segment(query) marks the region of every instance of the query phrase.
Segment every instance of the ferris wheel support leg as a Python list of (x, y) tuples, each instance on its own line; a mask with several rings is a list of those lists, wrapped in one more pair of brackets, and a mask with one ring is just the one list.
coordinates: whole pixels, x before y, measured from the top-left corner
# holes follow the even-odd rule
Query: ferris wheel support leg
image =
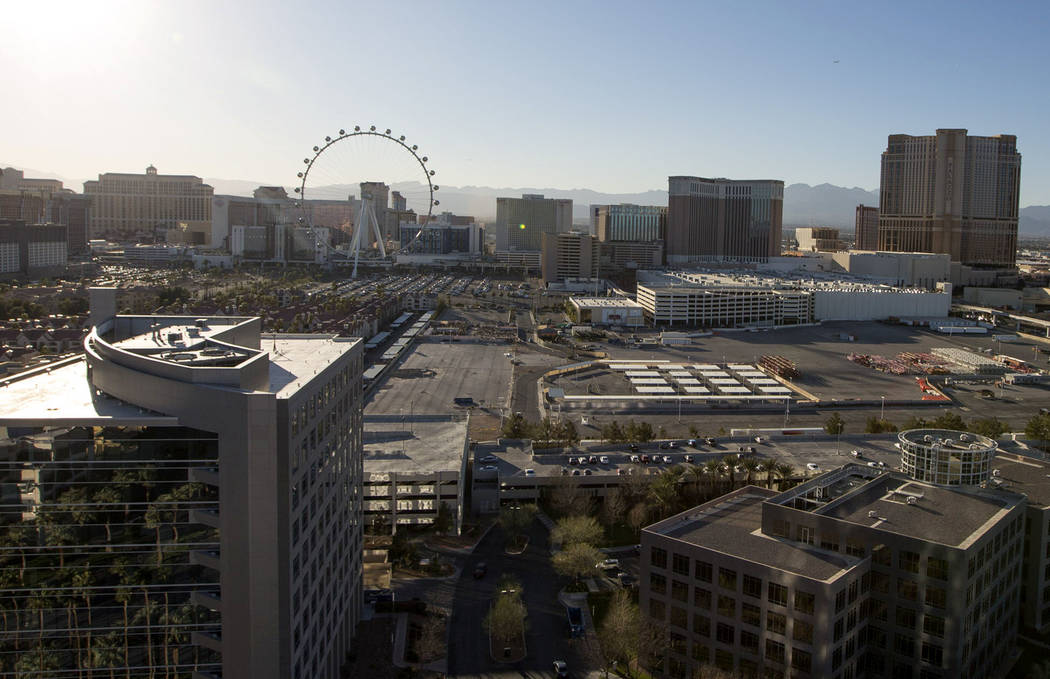
[(369, 210), (369, 217), (375, 234), (381, 257), (385, 258), (386, 255), (383, 235), (379, 226), (374, 210)]

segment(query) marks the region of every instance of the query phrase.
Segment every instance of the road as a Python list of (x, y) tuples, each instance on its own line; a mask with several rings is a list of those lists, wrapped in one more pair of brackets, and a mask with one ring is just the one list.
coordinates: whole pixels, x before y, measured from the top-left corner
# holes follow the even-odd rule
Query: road
[[(564, 580), (554, 572), (550, 564), (548, 533), (537, 520), (529, 530), (529, 544), (523, 555), (511, 556), (504, 553), (505, 535), (498, 526), (494, 527), (466, 560), (457, 586), (451, 622), (452, 630), (449, 641), (449, 676), (484, 679), (527, 677), (533, 679), (553, 677), (552, 664), (555, 659), (566, 660), (574, 677), (583, 677), (597, 669), (586, 658), (586, 650), (581, 641), (568, 639), (565, 607), (556, 599)], [(498, 664), (491, 657), (482, 623), (494, 596), (497, 583), (503, 573), (511, 573), (522, 583), (528, 615), (526, 639), (527, 655), (523, 661), (511, 664)], [(475, 580), (472, 573), (479, 562), (485, 562), (489, 570), (483, 579)]]

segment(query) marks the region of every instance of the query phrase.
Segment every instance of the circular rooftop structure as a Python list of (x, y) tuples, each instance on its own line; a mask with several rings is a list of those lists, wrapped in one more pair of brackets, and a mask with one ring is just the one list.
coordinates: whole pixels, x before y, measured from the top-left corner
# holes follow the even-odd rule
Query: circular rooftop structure
[(901, 452), (902, 471), (916, 480), (943, 485), (979, 485), (991, 479), (992, 461), (997, 449), (996, 441), (974, 433), (942, 429), (913, 429), (898, 433)]

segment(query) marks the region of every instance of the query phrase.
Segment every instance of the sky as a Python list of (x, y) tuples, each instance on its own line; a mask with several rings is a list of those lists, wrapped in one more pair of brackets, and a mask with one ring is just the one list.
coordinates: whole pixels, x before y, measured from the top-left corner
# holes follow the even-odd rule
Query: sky
[(421, 148), (444, 184), (460, 186), (588, 188), (613, 194), (666, 188), (669, 174), (717, 176), (878, 188), (880, 158), (888, 133), (931, 134), (938, 128), (966, 128), (975, 135), (1016, 134), (1023, 158), (1021, 205), (1050, 204), (1050, 94), (1046, 72), (1050, 7), (1044, 0), (1003, 4), (985, 2), (631, 2), (578, 0), (549, 2), (336, 2), (59, 0), (5, 5), (0, 77), (5, 103), (0, 109), (0, 162), (84, 180), (105, 171), (140, 172), (151, 163), (166, 173), (291, 185), (311, 147), (341, 128), (372, 125), (393, 130)]

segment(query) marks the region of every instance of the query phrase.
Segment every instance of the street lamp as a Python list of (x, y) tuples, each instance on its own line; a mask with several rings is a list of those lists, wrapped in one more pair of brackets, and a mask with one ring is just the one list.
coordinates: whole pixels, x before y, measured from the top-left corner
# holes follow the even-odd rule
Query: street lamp
[(884, 421), (885, 419), (885, 395), (881, 396), (881, 402), (880, 421)]

